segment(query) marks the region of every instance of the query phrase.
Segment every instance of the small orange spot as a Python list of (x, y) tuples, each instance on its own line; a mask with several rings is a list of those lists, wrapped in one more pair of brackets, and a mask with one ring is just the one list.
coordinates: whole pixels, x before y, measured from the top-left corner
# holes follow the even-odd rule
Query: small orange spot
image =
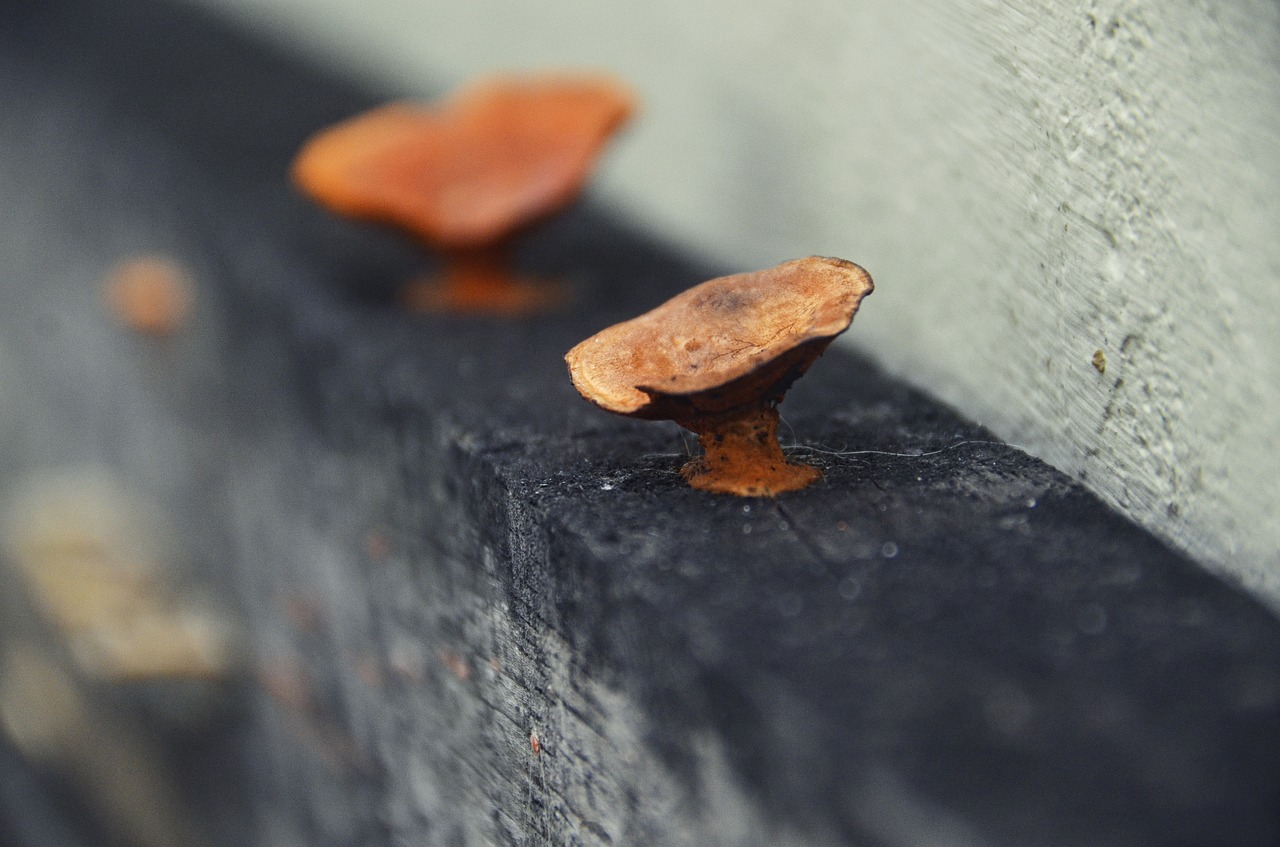
[(181, 327), (188, 315), (193, 297), (193, 286), (189, 276), (176, 262), (161, 256), (141, 256), (121, 262), (114, 268), (107, 280), (105, 294), (108, 305), (119, 319), (137, 332), (158, 337), (171, 335)]
[(297, 629), (310, 633), (318, 630), (321, 619), (321, 614), (318, 604), (313, 597), (297, 592), (290, 592), (281, 596), (278, 602), (287, 621)]
[(388, 659), (388, 663), (391, 670), (400, 677), (414, 683), (421, 683), (424, 678), (424, 668), (423, 657), (416, 649), (405, 647), (392, 650)]
[(273, 660), (260, 665), (257, 671), (257, 679), (268, 695), (285, 707), (296, 712), (308, 712), (313, 705), (312, 686), (309, 676), (304, 667), (295, 661), (287, 660)]
[(392, 545), (384, 529), (375, 529), (366, 534), (365, 545), (366, 554), (375, 561), (385, 560), (390, 554), (392, 550)]
[(535, 755), (540, 755), (542, 751), (542, 745), (539, 738), (536, 733), (531, 732), (529, 736), (529, 742), (531, 750)]
[(458, 653), (450, 649), (442, 649), (437, 652), (437, 657), (450, 673), (459, 680), (465, 682), (471, 678), (471, 669), (469, 663)]

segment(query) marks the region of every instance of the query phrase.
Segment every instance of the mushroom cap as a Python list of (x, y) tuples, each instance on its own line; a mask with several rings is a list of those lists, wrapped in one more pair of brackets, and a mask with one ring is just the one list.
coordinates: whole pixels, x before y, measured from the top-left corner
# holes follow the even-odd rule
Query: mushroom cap
[(838, 258), (811, 257), (790, 261), (765, 270), (717, 278), (691, 288), (641, 316), (607, 328), (577, 345), (565, 356), (574, 385), (585, 398), (609, 412), (642, 418), (674, 420), (683, 424), (771, 400), (777, 400), (839, 334), (848, 328), (863, 298), (873, 290), (872, 278), (861, 266)]
[(634, 97), (618, 83), (604, 77), (505, 77), (485, 79), (459, 92), (437, 107), (400, 103), (380, 107), (326, 129), (310, 139), (296, 157), (292, 171), (293, 181), (314, 199), (339, 214), (399, 226), (444, 249), (464, 249), (488, 244), (567, 205), (579, 194), (603, 145), (634, 111)]

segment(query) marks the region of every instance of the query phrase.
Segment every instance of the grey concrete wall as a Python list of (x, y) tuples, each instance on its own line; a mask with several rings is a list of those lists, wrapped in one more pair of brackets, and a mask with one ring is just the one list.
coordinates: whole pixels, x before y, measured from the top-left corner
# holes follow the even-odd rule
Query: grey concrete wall
[(810, 252), (846, 256), (870, 268), (879, 286), (848, 340), (1004, 436), (1077, 476), (1119, 509), (1275, 602), (1280, 600), (1280, 518), (1276, 425), (1280, 404), (1280, 44), (1280, 5), (1270, 0), (1028, 0), (1016, 4), (988, 0), (767, 0), (747, 6), (722, 0), (512, 2), (505, 0), (198, 0), (282, 35), (286, 43), (397, 93), (426, 96), (478, 72), (509, 67), (590, 66), (610, 68), (636, 84), (646, 111), (604, 168), (597, 192), (650, 228), (744, 270)]

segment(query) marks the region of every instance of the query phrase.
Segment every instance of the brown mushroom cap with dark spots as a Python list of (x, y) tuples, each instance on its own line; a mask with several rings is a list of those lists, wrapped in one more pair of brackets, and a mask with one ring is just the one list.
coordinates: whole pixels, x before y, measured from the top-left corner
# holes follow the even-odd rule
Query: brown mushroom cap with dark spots
[(777, 405), (791, 384), (821, 355), (832, 340), (848, 328), (863, 298), (873, 290), (872, 279), (862, 267), (840, 259), (812, 257), (788, 262), (766, 270), (714, 279), (692, 288), (643, 315), (608, 328), (574, 347), (566, 357), (574, 384), (584, 397), (607, 411), (640, 418), (673, 420), (698, 434), (707, 455), (683, 469), (693, 486), (732, 493), (769, 496), (806, 485), (820, 475), (817, 469), (785, 461), (776, 442)]
[(608, 328), (577, 345), (566, 357), (574, 383), (584, 397), (607, 411), (635, 417), (672, 420), (716, 414), (785, 391), (825, 349), (829, 342), (848, 328), (861, 301), (874, 288), (870, 276), (860, 266), (840, 259), (812, 257), (787, 262), (770, 269), (713, 279), (681, 293), (646, 314)]
[(293, 180), (314, 199), (340, 214), (399, 226), (445, 251), (485, 247), (563, 208), (579, 194), (603, 145), (632, 114), (634, 99), (625, 87), (601, 77), (513, 77), (490, 78), (461, 91), (438, 107), (409, 104), (390, 104), (339, 124), (315, 136), (303, 147), (293, 166)]

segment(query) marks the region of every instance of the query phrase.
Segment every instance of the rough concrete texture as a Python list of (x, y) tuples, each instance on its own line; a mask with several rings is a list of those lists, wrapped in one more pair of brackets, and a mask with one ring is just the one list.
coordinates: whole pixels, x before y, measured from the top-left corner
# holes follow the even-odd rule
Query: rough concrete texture
[[(254, 659), (239, 730), (208, 760), (179, 736), (168, 743), (218, 844), (496, 844), (1274, 845), (1280, 832), (1280, 625), (1263, 606), (1156, 541), (1064, 476), (846, 351), (828, 352), (784, 405), (793, 450), (825, 468), (824, 483), (773, 503), (692, 492), (676, 474), (685, 450), (677, 428), (606, 416), (575, 396), (560, 358), (572, 343), (711, 274), (587, 208), (531, 237), (519, 259), (529, 271), (565, 274), (581, 294), (580, 309), (517, 324), (403, 314), (390, 292), (426, 261), (401, 240), (334, 220), (290, 192), (283, 175), (291, 153), (311, 129), (372, 99), (164, 5), (143, 1), (32, 3), (0, 11), (0, 195), (0, 341), (0, 481), (50, 466), (98, 462), (169, 509), (204, 576), (243, 615)], [(100, 282), (117, 259), (140, 251), (162, 251), (189, 267), (199, 286), (192, 324), (167, 343), (131, 335), (102, 308)], [(84, 843), (23, 759), (0, 744), (0, 837), (40, 845)], [(853, 331), (879, 318), (875, 293)]]
[[(351, 72), (418, 96), (494, 67), (582, 65), (611, 68), (635, 82), (646, 98), (645, 114), (605, 175), (604, 193), (666, 236), (715, 254), (731, 267), (756, 267), (811, 253), (843, 255), (864, 264), (883, 285), (876, 299), (882, 317), (848, 342), (1085, 483), (1106, 501), (1274, 601), (1280, 600), (1280, 491), (1274, 422), (1280, 411), (1280, 195), (1280, 6), (1269, 0), (1111, 0), (800, 2), (739, 3), (673, 0), (643, 3), (381, 0), (199, 0), (286, 36), (296, 50), (329, 57)], [(1098, 349), (1107, 359), (1104, 374), (1090, 364)]]

